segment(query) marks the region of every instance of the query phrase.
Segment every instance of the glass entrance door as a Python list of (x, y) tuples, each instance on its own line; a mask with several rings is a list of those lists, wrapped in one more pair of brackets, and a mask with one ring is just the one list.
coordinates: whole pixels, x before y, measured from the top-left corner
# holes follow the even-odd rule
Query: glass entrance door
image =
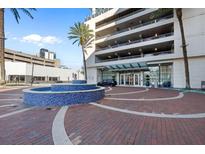
[(140, 74), (138, 73), (133, 75), (135, 76), (135, 86), (140, 86), (141, 85), (140, 82)]
[(120, 74), (120, 84), (123, 85), (136, 86), (140, 86), (141, 85), (140, 74), (141, 73), (123, 73), (125, 74)]
[(125, 75), (124, 74), (120, 74), (120, 85), (124, 85), (125, 83)]

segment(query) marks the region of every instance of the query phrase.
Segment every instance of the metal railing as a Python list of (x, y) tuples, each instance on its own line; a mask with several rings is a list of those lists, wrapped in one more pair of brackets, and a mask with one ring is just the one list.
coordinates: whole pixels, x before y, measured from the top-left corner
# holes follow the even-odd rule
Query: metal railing
[(171, 54), (175, 52), (172, 50), (167, 50), (169, 51), (164, 51), (149, 53), (150, 54), (136, 55), (128, 56), (124, 57), (120, 57), (116, 58), (108, 59), (101, 60), (96, 58), (95, 61), (97, 63), (105, 62), (114, 61), (122, 60), (127, 59), (140, 58), (152, 56), (164, 55), (165, 54)]
[(113, 22), (117, 22), (117, 21), (127, 17), (135, 14), (143, 11), (147, 9), (143, 8), (138, 10), (137, 10), (128, 14), (117, 18), (111, 21), (107, 22), (104, 23), (97, 26), (96, 25), (96, 29), (100, 28), (100, 27), (104, 26)]
[(112, 8), (107, 8), (105, 9), (99, 13), (94, 14), (86, 17), (85, 20), (85, 22), (100, 15), (108, 11), (114, 9)]
[(175, 33), (171, 32), (169, 33), (163, 34), (156, 36), (154, 36), (142, 39), (138, 39), (133, 41), (123, 43), (111, 46), (106, 47), (104, 48), (96, 49), (96, 51), (100, 51), (108, 49), (110, 49), (123, 46), (126, 45), (130, 45), (136, 43), (148, 41), (153, 40), (160, 38), (168, 37), (173, 35)]
[(119, 31), (114, 32), (110, 34), (99, 37), (96, 37), (96, 40), (102, 39), (103, 38), (112, 36), (116, 34), (119, 34), (123, 32), (128, 31), (139, 28), (145, 26), (155, 23), (157, 23), (163, 20), (173, 18), (173, 14), (171, 15), (170, 15), (163, 17), (162, 18), (153, 20), (143, 23), (130, 27), (123, 29)]

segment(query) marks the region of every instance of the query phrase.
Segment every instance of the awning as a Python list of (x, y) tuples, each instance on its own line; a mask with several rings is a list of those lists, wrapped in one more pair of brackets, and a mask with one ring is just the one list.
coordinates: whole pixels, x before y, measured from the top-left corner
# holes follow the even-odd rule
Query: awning
[(103, 69), (105, 70), (116, 71), (120, 71), (135, 70), (149, 70), (148, 67), (148, 65), (144, 62), (141, 62), (137, 63), (130, 63), (122, 64), (118, 64), (106, 66), (105, 65)]

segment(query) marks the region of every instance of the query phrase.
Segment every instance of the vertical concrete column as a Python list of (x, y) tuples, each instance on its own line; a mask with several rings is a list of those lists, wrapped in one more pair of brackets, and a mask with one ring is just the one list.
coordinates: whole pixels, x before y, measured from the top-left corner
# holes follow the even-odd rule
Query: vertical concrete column
[(116, 80), (118, 86), (120, 82), (119, 73), (118, 71), (116, 74)]
[(140, 85), (143, 86), (143, 71), (141, 71), (140, 74)]
[(5, 47), (4, 44), (5, 40), (4, 27), (4, 9), (2, 8), (0, 8), (0, 83), (4, 83), (5, 81), (5, 69), (4, 54)]

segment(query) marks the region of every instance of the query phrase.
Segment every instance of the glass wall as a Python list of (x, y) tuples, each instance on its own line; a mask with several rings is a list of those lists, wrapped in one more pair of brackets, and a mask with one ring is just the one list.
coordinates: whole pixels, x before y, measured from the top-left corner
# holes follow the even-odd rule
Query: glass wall
[(143, 85), (146, 86), (151, 86), (155, 87), (159, 86), (166, 87), (171, 87), (172, 85), (172, 65), (170, 64), (160, 64), (162, 65), (155, 66), (151, 66), (149, 67), (149, 71), (145, 71), (143, 74)]
[(160, 66), (160, 85), (165, 86), (163, 87), (168, 87), (172, 85), (172, 65), (165, 65), (163, 66), (164, 65)]
[(116, 73), (111, 71), (103, 71), (102, 74), (102, 80), (111, 79), (115, 79), (116, 81)]
[(143, 85), (146, 86), (151, 86), (149, 85), (154, 86), (156, 87), (159, 83), (159, 66), (151, 66), (153, 67), (149, 67), (149, 71), (145, 71), (143, 74)]

